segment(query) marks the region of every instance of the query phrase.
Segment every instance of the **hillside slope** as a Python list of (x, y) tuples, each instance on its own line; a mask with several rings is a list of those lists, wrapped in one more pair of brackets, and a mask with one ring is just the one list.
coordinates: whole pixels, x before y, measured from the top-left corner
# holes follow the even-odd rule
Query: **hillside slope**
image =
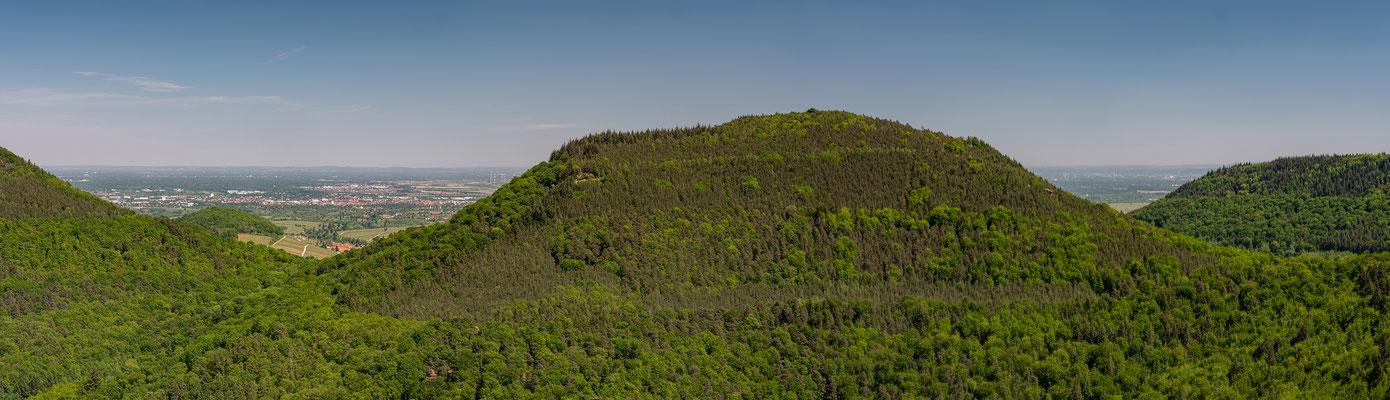
[(104, 218), (119, 215), (127, 215), (131, 213), (99, 198), (76, 188), (0, 146), (0, 218), (8, 219), (38, 217), (86, 218)]
[(604, 133), (571, 142), (543, 163), (442, 224), (411, 229), (321, 262), (302, 260), (261, 246), (239, 243), (166, 219), (149, 217), (0, 219), (0, 374), (0, 399), (25, 398), (527, 398), (1383, 398), (1390, 394), (1390, 255), (1290, 259), (1220, 247), (1156, 228), (1058, 190), (983, 143), (844, 112), (827, 111), (744, 117), (716, 126), (629, 133)]
[[(472, 387), (485, 393), (528, 392), (622, 394), (651, 390), (676, 397), (714, 392), (799, 397), (828, 396), (1018, 397), (1185, 396), (1230, 398), (1297, 393), (1360, 395), (1385, 392), (1386, 342), (1383, 302), (1375, 300), (1384, 257), (1346, 260), (1287, 260), (1208, 246), (1196, 239), (1166, 232), (1058, 190), (978, 140), (956, 138), (898, 123), (841, 112), (810, 112), (739, 118), (723, 125), (629, 133), (604, 132), (566, 144), (543, 163), (443, 224), (408, 230), (320, 264), (320, 279), (350, 308), (408, 318), (480, 321), (509, 334), (488, 341), (518, 351), (497, 356), (538, 361), (503, 363), (535, 380), (504, 380)], [(441, 359), (441, 365), (483, 367), (484, 360), (462, 356)], [(1335, 312), (1307, 308), (1328, 300), (1352, 307)], [(605, 375), (633, 385), (601, 390)], [(578, 370), (544, 368), (578, 363)]]
[(200, 227), (224, 237), (235, 238), (238, 233), (268, 236), (273, 237), (283, 235), (285, 229), (262, 217), (242, 211), (223, 207), (209, 207), (175, 219), (176, 221)]
[(696, 292), (713, 299), (750, 292), (813, 293), (830, 286), (896, 287), (908, 290), (933, 281), (990, 285), (1028, 282), (1082, 284), (1090, 291), (1123, 296), (1134, 285), (1119, 270), (1128, 260), (1169, 254), (1184, 264), (1210, 264), (1215, 258), (1148, 237), (1155, 234), (1141, 224), (1055, 188), (979, 140), (955, 138), (893, 122), (841, 112), (826, 111), (740, 118), (720, 126), (632, 133), (602, 133), (569, 143), (541, 164), (486, 199), (461, 211), (450, 223), (407, 231), (326, 263), (323, 269), (342, 279), (342, 303), (391, 314), (430, 317), (467, 315), (465, 308), (482, 309), (542, 293), (552, 286), (591, 280), (615, 284), (647, 296), (688, 296)]
[(1316, 197), (1357, 197), (1385, 191), (1390, 182), (1390, 154), (1373, 154), (1285, 157), (1264, 163), (1242, 164), (1221, 168), (1172, 192), (1169, 197), (1180, 198), (1195, 198), (1250, 194), (1257, 195), (1304, 195)]
[(1216, 170), (1197, 180), (1187, 183), (1163, 199), (1132, 213), (1134, 217), (1165, 228), (1222, 244), (1283, 254), (1317, 251), (1380, 252), (1390, 251), (1390, 200), (1387, 196), (1387, 188), (1390, 184), (1390, 154), (1372, 155), (1313, 156), (1282, 158), (1265, 163), (1237, 165)]
[(418, 392), (423, 360), (440, 349), (413, 345), (412, 337), (427, 329), (425, 323), (344, 311), (314, 281), (312, 263), (281, 251), (221, 237), (166, 218), (137, 215), (75, 188), (0, 148), (0, 320), (0, 399), (45, 398), (259, 398), (383, 398)]

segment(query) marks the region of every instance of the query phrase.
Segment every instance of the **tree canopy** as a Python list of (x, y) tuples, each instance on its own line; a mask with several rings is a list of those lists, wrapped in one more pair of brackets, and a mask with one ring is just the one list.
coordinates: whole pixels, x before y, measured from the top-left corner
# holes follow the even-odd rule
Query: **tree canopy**
[(236, 238), (238, 233), (276, 237), (284, 234), (284, 228), (273, 223), (265, 218), (243, 211), (222, 207), (210, 207), (179, 217), (176, 221), (200, 227), (222, 236)]
[(79, 190), (68, 183), (50, 174), (26, 160), (3, 148), (0, 148), (0, 218), (8, 219), (38, 217), (85, 218), (104, 218), (131, 213), (93, 195)]
[(562, 397), (613, 398), (1223, 398), (1284, 397), (1382, 398), (1390, 394), (1389, 254), (1333, 258), (1289, 258), (1225, 247), (1156, 227), (1059, 190), (983, 142), (840, 111), (744, 116), (721, 125), (636, 132), (604, 132), (568, 143), (536, 167), (441, 224), (412, 228), (324, 261), (303, 260), (256, 245), (239, 243), (165, 219), (141, 216), (89, 219), (50, 217), (0, 219), (0, 366), (0, 398), (75, 397), (469, 398)]
[(1390, 251), (1390, 199), (1386, 190), (1390, 182), (1390, 154), (1370, 155), (1316, 156), (1282, 158), (1266, 163), (1238, 165), (1219, 169), (1184, 185), (1163, 199), (1133, 212), (1132, 216), (1159, 226), (1220, 244), (1290, 255), (1307, 252), (1351, 252), (1358, 253)]

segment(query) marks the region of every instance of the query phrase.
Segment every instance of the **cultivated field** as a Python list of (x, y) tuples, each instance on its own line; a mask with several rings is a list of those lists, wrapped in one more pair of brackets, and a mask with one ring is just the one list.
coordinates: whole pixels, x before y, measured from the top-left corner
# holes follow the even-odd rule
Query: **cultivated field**
[(321, 223), (315, 221), (293, 220), (273, 220), (272, 222), (277, 225), (281, 226), (285, 228), (285, 234), (291, 235), (304, 233), (306, 229), (310, 229), (318, 227)]
[(319, 246), (310, 241), (301, 240), (291, 236), (284, 236), (272, 243), (270, 237), (258, 235), (239, 234), (238, 239), (244, 241), (265, 245), (296, 255), (312, 257), (318, 259), (325, 258), (339, 253)]
[(301, 240), (291, 236), (285, 236), (271, 245), (272, 248), (280, 249), (296, 255), (312, 257), (318, 259), (324, 258), (338, 254), (337, 252), (321, 247), (310, 241)]
[(384, 229), (380, 228), (375, 228), (352, 230), (342, 231), (338, 233), (339, 237), (357, 239), (369, 242), (373, 240), (386, 237), (396, 232), (409, 228), (410, 227), (392, 227)]
[(1122, 203), (1106, 203), (1111, 207), (1116, 210), (1122, 213), (1128, 213), (1143, 207), (1150, 203), (1127, 202)]
[(271, 242), (271, 238), (267, 236), (247, 234), (241, 233), (243, 234), (238, 234), (238, 240), (246, 242), (250, 242), (262, 245), (270, 246)]

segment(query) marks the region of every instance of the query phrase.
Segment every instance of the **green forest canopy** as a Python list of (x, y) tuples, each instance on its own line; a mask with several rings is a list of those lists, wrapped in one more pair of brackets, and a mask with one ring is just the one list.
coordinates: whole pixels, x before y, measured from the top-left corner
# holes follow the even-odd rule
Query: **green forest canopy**
[(1257, 164), (1243, 164), (1220, 169), (1184, 185), (1165, 198), (1132, 213), (1134, 217), (1164, 228), (1221, 244), (1283, 254), (1295, 254), (1303, 252), (1390, 252), (1390, 199), (1386, 190), (1390, 182), (1390, 154), (1356, 155), (1288, 157)]
[(442, 224), (413, 228), (321, 262), (301, 260), (268, 248), (226, 240), (166, 219), (131, 215), (102, 219), (41, 217), (0, 221), (0, 364), (18, 367), (0, 370), (0, 398), (118, 397), (133, 392), (159, 398), (206, 397), (357, 398), (507, 397), (1012, 398), (1202, 398), (1305, 397), (1384, 398), (1390, 385), (1389, 255), (1365, 255), (1342, 259), (1288, 258), (1218, 246), (1158, 228), (1058, 190), (983, 142), (844, 112), (814, 111), (738, 118), (722, 125), (627, 133), (607, 132), (572, 141), (542, 163)]
[(178, 222), (200, 227), (222, 236), (236, 238), (238, 233), (276, 237), (284, 234), (284, 228), (273, 223), (265, 218), (243, 211), (222, 207), (210, 207), (176, 218)]
[(26, 160), (3, 148), (0, 148), (0, 218), (10, 219), (40, 217), (70, 218), (75, 217), (107, 217), (132, 214), (130, 211), (122, 209), (91, 194), (82, 191), (57, 177), (50, 174)]

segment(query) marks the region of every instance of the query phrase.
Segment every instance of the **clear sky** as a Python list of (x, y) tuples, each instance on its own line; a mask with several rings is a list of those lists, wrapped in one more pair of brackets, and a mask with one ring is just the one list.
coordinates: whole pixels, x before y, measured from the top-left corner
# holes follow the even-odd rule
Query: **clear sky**
[(1265, 160), (1286, 154), (1390, 152), (1390, 2), (1313, 1), (1298, 3), (1264, 1), (1110, 1), (814, 2), (681, 1), (603, 2), (241, 2), (10, 2), (0, 14), (0, 145), (44, 165), (217, 165), (530, 166), (566, 141), (592, 132), (721, 123), (738, 116), (819, 108), (839, 109), (897, 120), (955, 135), (980, 137), (1027, 165), (1210, 164)]

